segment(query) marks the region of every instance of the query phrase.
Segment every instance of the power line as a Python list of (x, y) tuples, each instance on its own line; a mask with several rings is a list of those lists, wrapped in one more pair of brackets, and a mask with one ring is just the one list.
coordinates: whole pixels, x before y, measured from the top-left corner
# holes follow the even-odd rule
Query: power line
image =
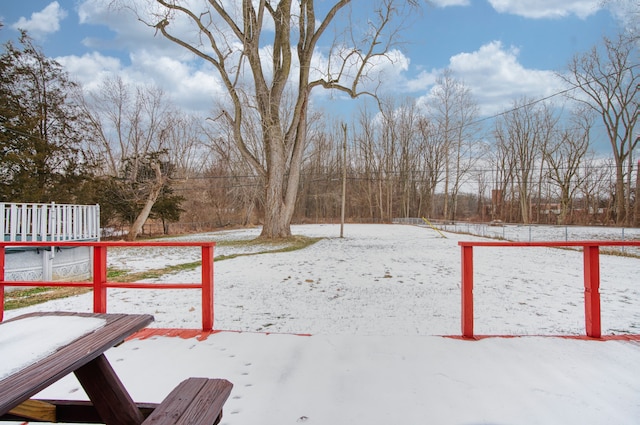
[[(594, 78), (581, 84), (575, 85), (572, 87), (559, 91), (538, 99), (535, 99), (525, 104), (517, 106), (505, 111), (486, 117), (476, 120), (470, 124), (475, 124), (502, 116), (516, 111), (521, 109), (526, 108), (553, 98), (570, 92), (580, 88), (582, 85), (591, 84), (615, 76), (619, 72), (612, 72), (598, 78)], [(636, 64), (623, 68), (621, 72), (629, 71), (639, 66), (640, 64)]]

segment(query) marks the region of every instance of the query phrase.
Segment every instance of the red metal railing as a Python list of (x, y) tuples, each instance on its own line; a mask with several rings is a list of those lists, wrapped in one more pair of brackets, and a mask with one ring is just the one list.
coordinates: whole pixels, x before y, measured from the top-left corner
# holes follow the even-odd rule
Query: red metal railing
[[(97, 313), (107, 313), (107, 288), (154, 289), (202, 289), (202, 327), (205, 332), (213, 330), (214, 312), (213, 292), (214, 288), (214, 267), (213, 263), (215, 242), (100, 242), (96, 241), (78, 242), (0, 242), (0, 321), (3, 321), (4, 309), (4, 286), (51, 287), (87, 287), (93, 289), (93, 310)], [(202, 277), (200, 283), (138, 283), (112, 282), (107, 280), (107, 249), (111, 247), (136, 247), (140, 248), (153, 247), (201, 247), (202, 257)], [(7, 246), (15, 247), (19, 246), (32, 247), (89, 247), (93, 248), (92, 262), (93, 266), (93, 282), (45, 281), (5, 281), (5, 250)]]
[(462, 310), (461, 319), (462, 336), (466, 338), (474, 338), (473, 266), (473, 247), (583, 247), (584, 277), (585, 319), (586, 333), (588, 337), (601, 338), (601, 323), (600, 300), (600, 277), (599, 246), (640, 246), (640, 241), (568, 241), (562, 242), (556, 241), (532, 242), (460, 241), (461, 251), (461, 274), (462, 278), (461, 297)]

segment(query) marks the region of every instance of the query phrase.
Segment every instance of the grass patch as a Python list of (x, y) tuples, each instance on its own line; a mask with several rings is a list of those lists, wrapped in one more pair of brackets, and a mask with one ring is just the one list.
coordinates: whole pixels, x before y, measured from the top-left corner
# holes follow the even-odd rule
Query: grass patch
[[(274, 240), (264, 240), (258, 239), (239, 241), (226, 241), (228, 244), (217, 243), (217, 245), (225, 246), (263, 246), (267, 249), (257, 252), (241, 253), (226, 255), (216, 256), (214, 261), (220, 261), (245, 256), (265, 254), (290, 252), (306, 248), (323, 239), (320, 237), (293, 236), (289, 238)], [(274, 247), (272, 249), (268, 249), (269, 245)]]
[(154, 269), (138, 272), (131, 272), (115, 269), (107, 271), (108, 281), (115, 282), (115, 281), (124, 283), (135, 282), (147, 279), (156, 279), (166, 274), (176, 273), (182, 271), (195, 269), (201, 265), (201, 261), (186, 263), (164, 267), (165, 268)]
[[(617, 247), (621, 250), (617, 250), (605, 247), (601, 247), (600, 250), (600, 254), (607, 255), (632, 258), (640, 258), (640, 255), (637, 254), (626, 250), (623, 252), (621, 249), (622, 247)], [(625, 248), (634, 248), (632, 247), (624, 247)]]
[[(9, 310), (21, 308), (56, 299), (88, 293), (92, 288), (78, 287), (36, 287), (23, 290), (5, 292), (4, 310)], [(227, 241), (216, 242), (218, 246), (261, 246), (265, 249), (255, 252), (216, 256), (214, 262), (245, 256), (274, 253), (290, 252), (306, 248), (322, 239), (302, 236), (295, 236), (290, 238), (273, 241), (265, 241), (260, 239)], [(147, 279), (156, 279), (166, 275), (195, 269), (201, 266), (201, 261), (197, 261), (138, 272), (131, 272), (126, 270), (111, 268), (107, 270), (107, 280), (111, 282), (121, 282), (125, 283), (136, 282)]]
[(128, 272), (129, 271), (118, 269), (108, 269), (107, 272), (107, 280), (114, 280), (127, 276)]
[(4, 309), (9, 310), (21, 308), (41, 303), (52, 300), (79, 295), (89, 292), (92, 289), (84, 287), (36, 287), (23, 290), (13, 290), (5, 293), (5, 298)]

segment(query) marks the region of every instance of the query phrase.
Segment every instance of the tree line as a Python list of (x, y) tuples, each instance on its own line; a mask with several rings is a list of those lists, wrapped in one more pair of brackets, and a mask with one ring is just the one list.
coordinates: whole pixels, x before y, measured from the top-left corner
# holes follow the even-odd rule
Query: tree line
[[(618, 221), (615, 198), (616, 165), (612, 159), (598, 154), (591, 148), (595, 117), (582, 107), (562, 116), (550, 103), (519, 99), (487, 129), (482, 129), (473, 114), (437, 117), (442, 98), (435, 98), (436, 105), (417, 106), (412, 99), (387, 99), (381, 103), (361, 108), (345, 134), (340, 121), (329, 125), (318, 115), (312, 129), (302, 168), (294, 222), (335, 222), (340, 219), (343, 177), (346, 179), (346, 218), (354, 222), (388, 222), (397, 217), (423, 217), (439, 220), (501, 221), (515, 223), (576, 224), (610, 224), (637, 225), (637, 167), (627, 194), (631, 199), (627, 221)], [(201, 194), (190, 198), (204, 199), (208, 196), (216, 200), (206, 208), (186, 208), (195, 211), (219, 211), (213, 220), (217, 226), (236, 224), (245, 225), (259, 222), (263, 201), (260, 197), (262, 182), (239, 157), (225, 156), (214, 159), (211, 167), (186, 186), (179, 189), (180, 193)], [(197, 223), (208, 222), (205, 216), (186, 212), (184, 217), (186, 222)], [(230, 142), (220, 138), (214, 144), (220, 152), (228, 150)], [(463, 85), (449, 81), (444, 85), (467, 92)], [(444, 128), (452, 122), (459, 122), (447, 132)], [(465, 116), (469, 118), (465, 125), (457, 119)], [(346, 143), (346, 158), (343, 152), (342, 145)]]
[[(168, 223), (182, 223), (185, 231), (232, 225), (264, 224), (278, 197), (292, 201), (289, 222), (337, 221), (341, 214), (343, 190), (346, 186), (346, 217), (348, 221), (386, 222), (396, 217), (424, 217), (447, 220), (495, 220), (526, 223), (560, 223), (640, 225), (639, 179), (634, 153), (639, 141), (635, 127), (638, 114), (638, 85), (637, 39), (623, 35), (572, 59), (565, 74), (558, 74), (570, 87), (562, 97), (543, 100), (520, 98), (491, 121), (481, 118), (471, 90), (448, 70), (441, 74), (427, 102), (371, 95), (346, 122), (332, 122), (325, 112), (311, 108), (283, 86), (279, 94), (281, 114), (299, 101), (305, 104), (295, 122), (295, 136), (278, 163), (279, 189), (274, 195), (272, 144), (285, 134), (273, 133), (274, 141), (264, 141), (265, 115), (276, 113), (251, 107), (254, 103), (244, 92), (242, 117), (239, 122), (221, 105), (208, 120), (179, 111), (161, 90), (152, 86), (133, 86), (114, 76), (104, 80), (98, 90), (87, 92), (73, 82), (58, 62), (46, 57), (24, 32), (18, 43), (7, 42), (0, 57), (0, 202), (100, 203), (103, 226), (123, 227), (132, 240), (152, 222), (162, 223), (162, 231), (169, 231)], [(593, 152), (594, 135), (601, 132), (610, 143), (612, 156), (603, 157)]]

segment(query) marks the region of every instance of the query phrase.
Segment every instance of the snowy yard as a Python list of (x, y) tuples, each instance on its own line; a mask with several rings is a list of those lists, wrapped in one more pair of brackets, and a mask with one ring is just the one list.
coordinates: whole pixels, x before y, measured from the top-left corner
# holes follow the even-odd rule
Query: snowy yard
[[(190, 376), (224, 377), (235, 384), (222, 423), (228, 425), (259, 424), (378, 424), (511, 425), (558, 424), (567, 425), (638, 424), (640, 417), (640, 342), (572, 340), (539, 335), (585, 335), (581, 251), (544, 248), (475, 248), (475, 334), (536, 336), (465, 341), (437, 336), (460, 335), (460, 240), (474, 240), (478, 237), (448, 233), (446, 240), (430, 228), (405, 225), (346, 225), (343, 240), (336, 225), (306, 225), (293, 227), (294, 234), (325, 238), (304, 250), (243, 256), (215, 262), (215, 329), (231, 331), (213, 334), (204, 339), (157, 336), (132, 340), (108, 352), (109, 359), (136, 401), (160, 401), (179, 381)], [(601, 255), (602, 334), (640, 334), (639, 258)], [(156, 317), (155, 328), (200, 328), (200, 293), (196, 290), (108, 290), (108, 312), (151, 313)], [(197, 261), (200, 252), (170, 248), (150, 251), (122, 249), (109, 254), (111, 267), (133, 271)], [(91, 293), (5, 313), (7, 318), (37, 310), (91, 311)], [(59, 398), (85, 397), (75, 378), (68, 377), (43, 392), (42, 397)], [(255, 238), (259, 228), (192, 236), (217, 241)], [(171, 282), (194, 282), (200, 279), (200, 268), (162, 277)], [(216, 256), (231, 255), (247, 247), (217, 246)]]
[[(477, 240), (475, 236), (447, 233), (446, 240), (430, 228), (405, 225), (347, 225), (341, 240), (338, 225), (304, 225), (292, 227), (294, 234), (326, 238), (305, 249), (286, 253), (251, 255), (215, 262), (215, 328), (224, 330), (343, 335), (460, 335), (460, 240)], [(584, 335), (584, 308), (581, 251), (547, 248), (475, 248), (475, 334)], [(640, 287), (638, 277), (640, 258), (601, 255), (602, 334), (640, 334)], [(155, 327), (196, 328), (201, 326), (200, 291), (109, 289), (108, 311), (150, 313), (156, 317)], [(197, 261), (200, 255), (199, 249), (181, 248), (123, 248), (109, 250), (109, 266), (124, 270), (138, 271)], [(91, 311), (91, 293), (74, 298), (54, 301), (22, 310), (62, 310)], [(203, 234), (180, 238), (218, 241), (251, 239), (259, 235), (259, 228)], [(273, 246), (216, 246), (216, 257), (278, 248)], [(162, 280), (176, 282), (198, 282), (201, 271), (197, 269), (164, 276)], [(588, 239), (583, 231), (578, 239)]]

